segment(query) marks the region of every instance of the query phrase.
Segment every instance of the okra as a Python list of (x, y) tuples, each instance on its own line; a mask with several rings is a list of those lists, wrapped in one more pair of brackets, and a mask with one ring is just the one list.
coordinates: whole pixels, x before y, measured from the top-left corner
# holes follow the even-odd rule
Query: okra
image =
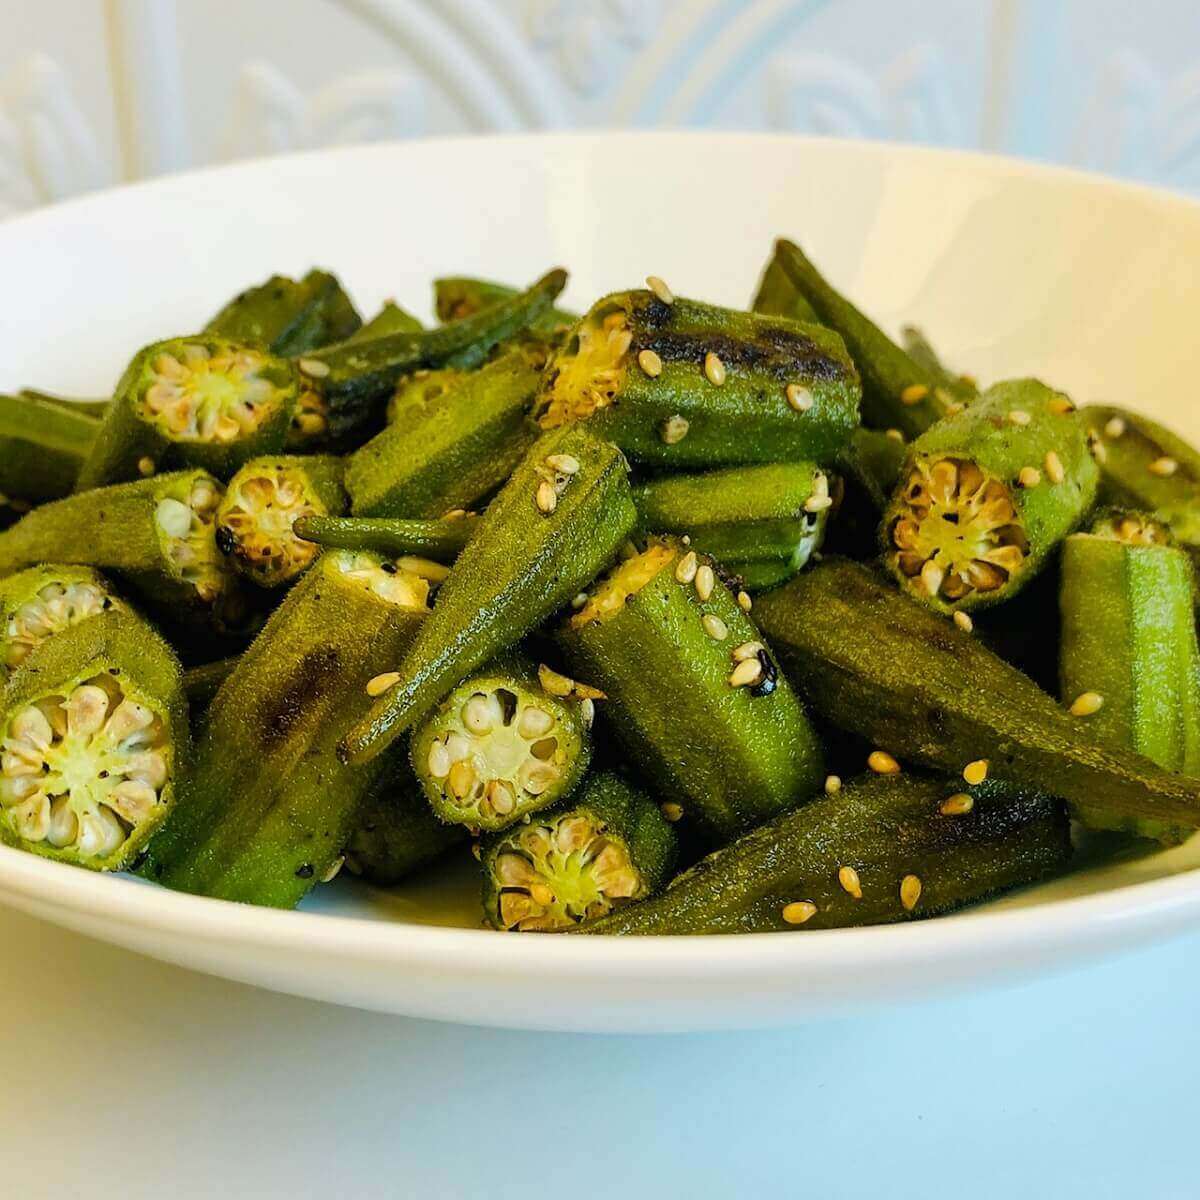
[[(434, 281), (435, 309), (439, 321), (445, 322), (463, 319), (516, 297), (518, 289), (488, 281), (463, 277), (446, 277)], [(537, 333), (553, 335), (578, 321), (578, 314), (556, 307), (550, 307), (531, 324), (530, 329)]]
[(484, 919), (495, 929), (517, 932), (558, 932), (606, 915), (656, 893), (666, 881), (678, 854), (675, 832), (652, 799), (613, 773), (594, 774), (570, 801), (504, 833), (485, 839), (482, 852)]
[(652, 290), (616, 293), (599, 300), (574, 329), (548, 366), (534, 412), (543, 430), (587, 419), (599, 436), (613, 440), (632, 460), (678, 467), (701, 467), (777, 461), (831, 461), (857, 424), (860, 387), (857, 373), (838, 335), (820, 327), (678, 299), (666, 303)]
[(121, 870), (133, 862), (175, 805), (178, 782), (189, 757), (189, 733), (179, 665), (172, 651), (147, 624), (127, 610), (112, 609), (59, 631), (31, 652), (0, 693), (0, 841), (45, 857), (101, 871)]
[(74, 488), (82, 464), (90, 451), (100, 426), (98, 418), (68, 404), (55, 403), (24, 394), (13, 396), (0, 394), (0, 508), (8, 507), (19, 513), (36, 504), (69, 495)]
[(111, 397), (97, 398), (66, 397), (39, 389), (23, 388), (16, 393), (19, 398), (50, 405), (96, 418), (103, 417), (111, 402)]
[(328, 547), (369, 551), (390, 557), (415, 555), (430, 558), (438, 562), (452, 562), (474, 535), (479, 525), (479, 515), (463, 512), (458, 516), (436, 519), (306, 517), (296, 521), (294, 528), (297, 537)]
[(342, 484), (343, 466), (340, 459), (329, 456), (279, 456), (253, 459), (239, 470), (230, 481), (216, 514), (216, 547), (242, 576), (261, 587), (271, 588), (288, 584), (310, 566), (320, 547), (293, 532), (293, 523), (299, 519), (341, 514), (348, 501)]
[(834, 463), (838, 476), (838, 485), (833, 492), (838, 501), (831, 511), (825, 542), (828, 550), (859, 559), (875, 558), (878, 552), (880, 522), (900, 476), (907, 452), (906, 446), (900, 437), (860, 427)]
[(745, 579), (748, 573), (757, 585), (763, 577), (776, 584), (802, 568), (821, 544), (831, 503), (828, 477), (812, 463), (779, 463), (720, 469), (696, 474), (664, 477), (643, 483), (633, 490), (641, 527), (646, 533), (687, 535), (695, 546), (719, 561), (726, 570)]
[(545, 436), (536, 443), (481, 518), (477, 534), (462, 551), (439, 592), (437, 604), (398, 669), (400, 681), (379, 700), (367, 719), (355, 725), (342, 746), (348, 760), (366, 761), (425, 716), (460, 680), (514, 644), (572, 599), (611, 562), (637, 520), (624, 459), (620, 452), (582, 427), (568, 427)]
[(752, 306), (752, 311), (766, 315), (779, 316), (810, 324), (820, 324), (821, 320), (815, 310), (802, 293), (792, 282), (779, 260), (779, 254), (776, 248), (764, 269)]
[(606, 693), (600, 712), (627, 755), (665, 801), (681, 808), (684, 819), (709, 840), (722, 841), (813, 796), (824, 777), (823, 752), (802, 706), (752, 622), (714, 572), (710, 562), (673, 539), (653, 540), (645, 551), (622, 562), (592, 590), (587, 602), (559, 629), (559, 643), (573, 672)]
[(419, 370), (401, 379), (388, 403), (387, 420), (389, 425), (399, 422), (404, 423), (420, 416), (423, 411), (431, 403), (454, 389), (470, 375), (469, 371), (453, 367), (446, 367), (436, 370)]
[(942, 612), (998, 603), (1012, 596), (1034, 577), (1050, 554), (1084, 517), (1096, 497), (1099, 471), (1088, 449), (1085, 426), (1065, 396), (1032, 379), (998, 383), (962, 413), (943, 419), (913, 443), (881, 529), (886, 564), (905, 591)]
[(990, 780), (973, 788), (936, 778), (907, 775), (866, 777), (849, 781), (839, 792), (782, 815), (710, 855), (674, 880), (662, 894), (583, 927), (582, 933), (628, 935), (746, 933), (869, 926), (936, 916), (1061, 871), (1071, 856), (1070, 826), (1062, 803), (1037, 792)]
[(776, 243), (775, 260), (786, 277), (817, 314), (817, 319), (840, 334), (862, 378), (862, 423), (878, 429), (896, 428), (907, 437), (916, 437), (940, 419), (953, 414), (974, 397), (974, 389), (960, 381), (957, 386), (940, 372), (930, 369), (894, 342), (875, 324), (831, 286), (795, 244), (783, 238)]
[(348, 768), (339, 763), (334, 750), (345, 725), (365, 711), (378, 676), (402, 653), (426, 613), (428, 584), (374, 556), (336, 550), (329, 553), (296, 585), (221, 686), (208, 711), (193, 770), (174, 818), (150, 848), (149, 874), (173, 888), (259, 904), (290, 908), (332, 868), (350, 837), (359, 808), (380, 768)]
[(421, 321), (391, 300), (387, 300), (373, 318), (345, 340), (352, 341), (362, 341), (374, 338), (396, 334), (419, 332), (424, 328)]
[(1180, 776), (1125, 748), (1103, 744), (1091, 731), (1087, 714), (1068, 712), (1021, 673), (991, 652), (973, 634), (908, 598), (867, 567), (843, 560), (828, 559), (757, 600), (753, 613), (786, 670), (818, 714), (838, 727), (858, 735), (899, 760), (957, 773), (988, 774), (1030, 787), (1045, 788), (1071, 802), (1101, 804), (1127, 818), (1144, 818), (1200, 827), (1200, 780)]
[(904, 325), (901, 330), (902, 343), (905, 350), (912, 358), (941, 380), (943, 385), (959, 393), (959, 399), (970, 399), (978, 392), (977, 384), (972, 376), (955, 373), (947, 367), (922, 329), (913, 325)]
[[(554, 694), (545, 687), (531, 661), (512, 654), (464, 680), (414, 732), (411, 745), (412, 765), (433, 810), (444, 821), (477, 830), (500, 831), (567, 796), (582, 778), (590, 761), (590, 739), (580, 700)], [(554, 673), (547, 680), (562, 678)]]
[[(1200, 660), (1193, 607), (1194, 579), (1190, 558), (1182, 551), (1164, 543), (1165, 529), (1134, 514), (1107, 517), (1094, 532), (1071, 535), (1062, 552), (1060, 694), (1063, 702), (1078, 710), (1093, 710), (1087, 718), (1090, 731), (1106, 743), (1135, 750), (1168, 770), (1200, 776)], [(1077, 805), (1077, 815), (1088, 827), (1120, 830), (1173, 843), (1181, 841), (1191, 830), (1153, 821), (1132, 821), (1099, 805)]]
[(525, 420), (541, 374), (518, 355), (507, 355), (466, 376), (450, 391), (427, 398), (414, 393), (393, 415), (391, 424), (347, 459), (345, 481), (355, 516), (430, 518), (458, 509), (470, 508), (505, 481), (532, 445), (536, 432)]
[(238, 661), (237, 657), (228, 657), (191, 667), (184, 672), (183, 685), (193, 724), (204, 714), (222, 685), (232, 672)]

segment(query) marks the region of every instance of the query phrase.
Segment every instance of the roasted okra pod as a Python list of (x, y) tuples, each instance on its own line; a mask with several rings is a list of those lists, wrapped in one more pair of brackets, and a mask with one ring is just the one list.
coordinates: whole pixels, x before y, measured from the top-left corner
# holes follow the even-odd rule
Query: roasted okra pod
[(845, 560), (827, 559), (755, 602), (755, 618), (789, 674), (818, 715), (885, 751), (884, 768), (893, 767), (889, 757), (979, 779), (990, 774), (1033, 788), (1048, 788), (1068, 801), (1106, 806), (1123, 819), (1150, 819), (1194, 828), (1200, 826), (1200, 781), (1167, 770), (1129, 749), (1100, 742), (1092, 732), (1088, 707), (1069, 711), (984, 646), (976, 635), (907, 598), (870, 569)]
[(666, 303), (654, 290), (615, 293), (598, 301), (576, 326), (548, 366), (534, 413), (544, 430), (583, 420), (637, 461), (680, 467), (700, 467), (759, 462), (832, 460), (858, 423), (859, 378), (840, 338), (826, 329), (676, 298)]
[(399, 681), (378, 702), (368, 717), (351, 730), (343, 746), (347, 759), (366, 761), (425, 716), (459, 681), (518, 641), (572, 599), (612, 561), (636, 521), (625, 459), (618, 450), (583, 427), (569, 427), (540, 438), (480, 519), (477, 535), (464, 548), (441, 588), (436, 606), (398, 668)]
[[(493, 282), (465, 277), (447, 277), (434, 280), (435, 310), (439, 321), (445, 322), (463, 319), (516, 296), (519, 289)], [(578, 314), (556, 307), (550, 307), (529, 326), (533, 332), (553, 336), (578, 321)]]
[(480, 519), (477, 514), (462, 512), (455, 516), (433, 519), (374, 518), (352, 517), (305, 517), (296, 521), (294, 528), (297, 537), (328, 547), (371, 551), (387, 557), (418, 556), (445, 563), (453, 561), (477, 531)]
[(418, 319), (390, 299), (384, 303), (379, 312), (356, 332), (345, 340), (360, 341), (401, 333), (413, 333), (421, 331), (424, 327)]
[(905, 591), (943, 612), (997, 603), (1011, 597), (1035, 576), (1048, 556), (1086, 515), (1096, 496), (1099, 472), (1088, 449), (1085, 426), (1066, 397), (1033, 379), (998, 383), (961, 414), (943, 419), (913, 443), (881, 529), (886, 564)]
[(486, 839), (482, 853), (484, 918), (493, 928), (516, 932), (558, 932), (649, 897), (665, 883), (678, 853), (674, 831), (653, 800), (615, 774), (606, 773), (592, 776), (569, 802), (505, 833)]
[(874, 558), (878, 555), (880, 521), (898, 482), (907, 452), (906, 445), (899, 436), (859, 427), (836, 460), (839, 501), (831, 515), (825, 541), (827, 550), (860, 559)]
[(114, 609), (58, 631), (31, 651), (0, 692), (0, 840), (38, 855), (97, 870), (120, 870), (132, 863), (175, 805), (178, 779), (189, 755), (187, 715), (179, 665), (170, 649), (149, 626), (129, 612)]
[(792, 281), (780, 262), (777, 247), (764, 268), (752, 306), (752, 311), (765, 315), (780, 316), (810, 324), (820, 324), (821, 320), (812, 306)]
[(507, 656), (462, 682), (414, 732), (411, 745), (413, 768), (435, 813), (444, 821), (478, 830), (500, 831), (567, 796), (583, 776), (590, 758), (590, 739), (581, 699), (557, 695), (546, 689), (532, 663), (518, 656)]
[(34, 505), (69, 495), (74, 488), (83, 462), (89, 453), (100, 426), (99, 418), (69, 403), (52, 402), (24, 394), (13, 396), (0, 394), (0, 510), (19, 515)]
[(1069, 822), (1062, 804), (1042, 794), (991, 781), (969, 788), (942, 779), (914, 776), (876, 776), (852, 780), (837, 793), (776, 818), (709, 856), (677, 878), (658, 896), (583, 927), (588, 934), (713, 934), (825, 929), (882, 924), (934, 916), (1038, 880), (1065, 867), (1071, 853)]
[(941, 380), (943, 385), (959, 393), (958, 399), (972, 398), (979, 390), (973, 376), (957, 374), (948, 369), (922, 329), (913, 325), (905, 325), (901, 331), (902, 341), (905, 351), (916, 361)]
[(624, 561), (592, 589), (586, 603), (561, 628), (558, 640), (574, 672), (607, 694), (599, 711), (629, 758), (679, 816), (712, 841), (725, 840), (815, 795), (824, 776), (823, 751), (794, 692), (778, 671), (772, 652), (709, 562), (673, 539), (652, 541), (646, 551)]

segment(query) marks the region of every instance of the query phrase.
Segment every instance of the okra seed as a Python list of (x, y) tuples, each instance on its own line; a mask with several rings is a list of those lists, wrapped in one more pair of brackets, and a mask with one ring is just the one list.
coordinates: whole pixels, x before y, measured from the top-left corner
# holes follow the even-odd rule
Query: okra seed
[(1093, 429), (1087, 435), (1087, 442), (1089, 451), (1097, 463), (1103, 464), (1107, 461), (1108, 455), (1107, 448)]
[(814, 494), (805, 501), (804, 508), (806, 512), (817, 513), (825, 510), (831, 507), (833, 502), (829, 495), (824, 495)]
[(594, 722), (595, 712), (595, 703), (593, 699), (586, 698), (580, 701), (580, 715), (585, 727), (590, 730)]
[(834, 774), (826, 775), (824, 783), (824, 790), (827, 795), (834, 795), (841, 791), (842, 781), (840, 777)]
[(444, 513), (443, 520), (458, 520), (467, 517), (467, 511), (463, 508), (454, 508)]
[(1118, 439), (1123, 436), (1127, 428), (1125, 420), (1119, 416), (1114, 416), (1107, 421), (1104, 428), (1105, 434), (1111, 439)]
[(988, 776), (989, 763), (987, 759), (973, 760), (965, 766), (962, 772), (962, 776), (966, 783), (972, 786), (978, 785), (984, 782)]
[(543, 480), (539, 485), (536, 492), (536, 505), (541, 512), (548, 515), (553, 513), (556, 509), (558, 496), (553, 484), (548, 481)]
[(883, 775), (890, 775), (899, 774), (901, 770), (900, 764), (892, 755), (882, 750), (874, 750), (868, 755), (867, 764), (869, 769), (875, 773)]
[(908, 874), (902, 880), (900, 886), (900, 897), (903, 907), (910, 912), (914, 909), (919, 901), (922, 891), (922, 883), (919, 877), (913, 874)]
[(469, 796), (474, 789), (477, 781), (474, 769), (466, 759), (453, 763), (448, 774), (448, 783), (454, 797), (460, 801)]
[(570, 476), (576, 475), (581, 470), (581, 464), (577, 458), (569, 454), (562, 453), (548, 456), (545, 463), (554, 470)]
[(838, 872), (838, 880), (841, 887), (855, 899), (861, 899), (863, 895), (860, 878), (856, 869), (850, 866), (842, 866)]
[(945, 574), (944, 570), (931, 558), (924, 563), (920, 573), (921, 581), (927, 592), (932, 597), (936, 597), (941, 587)]
[(366, 686), (366, 693), (373, 698), (377, 698), (400, 682), (402, 676), (397, 672), (388, 672), (373, 677)]
[(156, 520), (158, 525), (168, 536), (181, 539), (186, 537), (190, 531), (193, 515), (192, 511), (188, 506), (177, 500), (168, 497), (159, 501), (156, 510)]
[(695, 574), (694, 585), (697, 595), (701, 601), (707, 601), (710, 597), (715, 586), (715, 575), (712, 567), (706, 563), (699, 566)]
[(471, 745), (468, 739), (458, 732), (452, 732), (445, 740), (446, 749), (451, 763), (457, 762), (466, 758), (471, 753)]
[(660, 434), (662, 441), (668, 445), (674, 445), (681, 441), (687, 435), (689, 428), (689, 422), (681, 415), (675, 414), (663, 423)]
[(1036, 487), (1041, 481), (1041, 473), (1037, 468), (1030, 466), (1025, 466), (1019, 471), (1017, 479), (1019, 486), (1026, 489)]
[(685, 584), (691, 583), (695, 579), (698, 568), (698, 560), (697, 555), (694, 551), (690, 551), (678, 561), (675, 570), (675, 577), (678, 582)]
[(743, 590), (738, 592), (736, 599), (739, 606), (744, 612), (750, 612), (752, 608), (753, 602), (751, 597), (748, 592)]
[(137, 467), (139, 474), (144, 477), (149, 477), (154, 475), (156, 468), (154, 460), (148, 456), (143, 456), (138, 460)]
[(650, 275), (646, 277), (646, 285), (657, 297), (662, 302), (669, 305), (674, 302), (675, 296), (662, 278), (655, 275)]
[(1008, 420), (1013, 424), (1017, 426), (1026, 426), (1030, 424), (1031, 418), (1029, 413), (1023, 410), (1011, 410), (1008, 414)]
[(956, 793), (942, 802), (939, 809), (940, 813), (948, 816), (965, 815), (971, 812), (974, 806), (974, 799), (969, 793)]
[(704, 365), (704, 372), (710, 383), (716, 386), (722, 386), (726, 380), (726, 369), (721, 359), (715, 352), (710, 351), (705, 354)]
[(1167, 456), (1162, 456), (1151, 462), (1148, 467), (1149, 471), (1159, 477), (1169, 477), (1175, 474), (1178, 467), (1178, 463), (1174, 458)]
[(906, 387), (901, 391), (900, 396), (902, 403), (909, 406), (914, 405), (926, 399), (930, 393), (929, 387), (923, 384), (914, 384)]
[(489, 804), (496, 813), (501, 816), (509, 815), (515, 808), (515, 798), (510, 788), (503, 781), (495, 780), (489, 784), (487, 795)]
[(327, 377), (331, 370), (328, 364), (320, 360), (309, 358), (303, 358), (298, 361), (298, 366), (303, 372), (312, 378), (319, 379)]
[(814, 402), (814, 398), (810, 389), (797, 383), (789, 383), (785, 389), (785, 393), (788, 404), (795, 410), (799, 412), (806, 412), (812, 409)]
[(529, 706), (523, 710), (518, 720), (518, 731), (523, 738), (532, 739), (544, 736), (554, 726), (554, 719), (551, 714), (536, 706)]
[(1065, 479), (1065, 471), (1060, 458), (1056, 452), (1052, 450), (1046, 453), (1044, 460), (1045, 473), (1053, 484), (1061, 484)]
[(954, 612), (953, 617), (954, 622), (958, 628), (969, 633), (974, 629), (973, 620), (969, 614), (964, 611), (959, 610)]
[(435, 779), (443, 779), (448, 775), (451, 764), (449, 754), (445, 745), (439, 741), (435, 741), (430, 747), (427, 759), (427, 766), (430, 776)]
[(728, 679), (729, 684), (735, 688), (757, 685), (762, 677), (762, 666), (758, 657), (738, 662)]
[(1070, 706), (1070, 715), (1082, 717), (1093, 715), (1100, 710), (1104, 703), (1103, 695), (1093, 691), (1081, 693)]
[(818, 911), (817, 906), (809, 901), (796, 901), (784, 906), (781, 913), (783, 920), (787, 923), (793, 925), (801, 925), (810, 920)]
[(462, 713), (463, 724), (473, 733), (481, 735), (490, 732), (495, 726), (500, 716), (500, 705), (495, 696), (474, 695), (464, 706)]
[(906, 440), (903, 433), (899, 429), (889, 428), (884, 435), (887, 437), (903, 444)]
[(638, 364), (644, 373), (651, 378), (656, 378), (661, 375), (663, 364), (660, 356), (654, 351), (648, 348), (640, 351), (637, 357)]
[(683, 806), (675, 802), (667, 801), (660, 806), (660, 810), (665, 819), (671, 823), (676, 823), (684, 816), (684, 811)]
[(732, 652), (732, 657), (734, 662), (740, 662), (757, 658), (759, 654), (764, 648), (763, 644), (758, 641), (748, 641), (735, 648)]
[(709, 613), (703, 616), (702, 623), (705, 633), (711, 638), (718, 641), (724, 640), (728, 635), (728, 626), (717, 614)]

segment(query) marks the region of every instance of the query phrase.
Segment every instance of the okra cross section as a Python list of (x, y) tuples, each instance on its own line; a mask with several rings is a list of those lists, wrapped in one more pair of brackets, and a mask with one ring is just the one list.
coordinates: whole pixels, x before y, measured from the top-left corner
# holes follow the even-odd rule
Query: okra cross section
[(843, 446), (858, 422), (860, 387), (857, 373), (837, 333), (783, 319), (725, 309), (681, 298), (666, 302), (653, 290), (611, 294), (597, 302), (572, 331), (548, 366), (534, 413), (543, 430), (585, 420), (635, 461), (680, 467), (700, 467), (776, 461), (829, 461)]
[(886, 563), (906, 593), (943, 612), (998, 603), (1012, 596), (1034, 577), (1048, 556), (1079, 523), (1095, 500), (1099, 476), (1087, 443), (1086, 429), (1067, 398), (1033, 379), (998, 383), (961, 414), (945, 418), (912, 444), (897, 488), (885, 514), (881, 534)]
[(590, 739), (580, 699), (557, 696), (545, 690), (530, 661), (511, 655), (461, 683), (426, 721), (413, 732), (412, 765), (436, 814), (443, 820), (478, 830), (501, 830), (568, 795), (585, 773), (590, 757)]
[(484, 917), (493, 928), (515, 932), (559, 932), (651, 896), (664, 884), (677, 856), (676, 833), (651, 798), (615, 774), (608, 772), (591, 777), (570, 801), (500, 835), (486, 838), (482, 849)]

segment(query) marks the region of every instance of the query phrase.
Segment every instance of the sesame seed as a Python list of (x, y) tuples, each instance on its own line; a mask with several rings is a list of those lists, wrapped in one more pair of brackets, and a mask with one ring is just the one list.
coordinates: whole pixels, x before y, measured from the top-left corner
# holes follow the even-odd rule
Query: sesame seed
[(919, 901), (922, 891), (922, 884), (920, 878), (912, 873), (904, 877), (900, 885), (900, 897), (903, 907), (910, 912), (914, 909)]
[(931, 597), (937, 595), (939, 591), (944, 578), (945, 572), (933, 559), (929, 559), (923, 564), (920, 574), (921, 581), (927, 592)]
[(536, 505), (541, 512), (548, 515), (555, 511), (557, 504), (557, 494), (553, 485), (548, 481), (542, 481), (539, 485), (536, 492)]
[(709, 351), (705, 356), (704, 363), (704, 372), (710, 383), (717, 387), (723, 385), (726, 379), (726, 368), (716, 352)]
[(1097, 692), (1089, 691), (1079, 695), (1070, 706), (1070, 715), (1084, 717), (1093, 715), (1100, 710), (1104, 702), (1103, 696)]
[(466, 510), (462, 508), (456, 508), (447, 511), (442, 518), (445, 520), (457, 520), (465, 518), (467, 514)]
[(945, 404), (945, 414), (951, 416), (957, 415), (965, 410), (965, 405), (960, 402), (952, 400)]
[(987, 778), (989, 763), (987, 759), (973, 760), (965, 766), (962, 772), (962, 777), (968, 784), (973, 786), (981, 784)]
[(814, 400), (812, 393), (808, 388), (796, 383), (789, 383), (785, 389), (785, 393), (788, 404), (795, 410), (799, 412), (809, 411), (813, 406)]
[(388, 672), (376, 676), (367, 683), (366, 690), (369, 697), (377, 698), (400, 682), (402, 676), (397, 672)]
[(555, 454), (547, 457), (546, 465), (560, 473), (573, 476), (579, 472), (581, 465), (578, 459), (569, 454)]
[(577, 611), (582, 608), (587, 604), (589, 597), (587, 592), (579, 592), (572, 600), (571, 605), (573, 609)]
[(689, 422), (681, 415), (675, 414), (664, 422), (660, 431), (661, 440), (668, 445), (674, 445), (681, 441), (687, 434), (689, 427)]
[(310, 358), (303, 358), (298, 361), (298, 365), (301, 371), (315, 379), (326, 378), (330, 373), (330, 368), (328, 364), (322, 361)]
[(1108, 452), (1107, 448), (1097, 435), (1094, 430), (1088, 432), (1087, 438), (1088, 448), (1095, 461), (1102, 464), (1106, 462), (1108, 457)]
[(1047, 405), (1049, 411), (1058, 415), (1063, 415), (1071, 413), (1075, 411), (1075, 405), (1067, 396), (1056, 396)]
[(682, 543), (686, 546), (690, 546), (692, 540), (690, 534), (683, 534), (680, 539)]
[(763, 644), (758, 641), (748, 641), (740, 645), (733, 650), (732, 655), (733, 661), (738, 662), (745, 661), (751, 659), (756, 659), (758, 655), (764, 648)]
[(918, 403), (925, 399), (929, 396), (930, 390), (928, 386), (921, 384), (915, 384), (905, 387), (900, 393), (900, 399), (903, 404), (908, 405), (913, 405)]
[(824, 790), (827, 795), (834, 795), (841, 791), (842, 781), (840, 777), (834, 774), (829, 774), (824, 781)]
[(660, 810), (665, 819), (671, 823), (675, 823), (679, 821), (684, 814), (683, 806), (675, 802), (665, 802), (660, 806)]
[(645, 281), (649, 289), (656, 295), (659, 300), (668, 305), (674, 302), (675, 296), (663, 279), (655, 275), (648, 275)]
[(737, 592), (737, 602), (742, 611), (749, 612), (752, 608), (753, 603), (752, 598), (745, 590)]
[(842, 866), (838, 872), (838, 881), (843, 890), (856, 899), (861, 899), (863, 895), (860, 878), (857, 871), (852, 866)]
[(904, 434), (898, 429), (891, 428), (886, 431), (886, 436), (896, 441), (903, 443), (905, 442)]
[(756, 658), (739, 661), (728, 679), (729, 685), (735, 688), (756, 685), (759, 681), (762, 674), (761, 662)]
[(973, 631), (973, 621), (969, 614), (964, 611), (955, 611), (953, 615), (954, 622), (959, 629), (969, 633)]
[(1017, 481), (1022, 488), (1032, 488), (1040, 484), (1042, 478), (1041, 473), (1037, 468), (1030, 466), (1025, 466), (1018, 472)]
[(710, 597), (715, 585), (715, 575), (711, 566), (702, 563), (697, 569), (694, 581), (694, 586), (697, 594), (701, 601), (707, 601)]
[(868, 755), (867, 764), (870, 770), (880, 775), (892, 775), (900, 773), (901, 769), (900, 765), (892, 755), (882, 750), (874, 750)]
[(817, 513), (828, 509), (832, 504), (832, 498), (828, 495), (814, 494), (805, 501), (804, 507), (805, 511), (812, 513)]
[(481, 860), (481, 843), (478, 841), (473, 841), (471, 845), (471, 851), (474, 857), (477, 861)]
[(1162, 456), (1149, 464), (1148, 469), (1151, 473), (1161, 477), (1170, 477), (1175, 473), (1178, 467), (1178, 463), (1175, 459), (1168, 456)]
[(940, 813), (947, 816), (964, 815), (970, 813), (974, 806), (974, 798), (967, 793), (956, 793), (943, 801), (939, 808)]
[(695, 551), (690, 551), (679, 560), (675, 570), (675, 579), (682, 584), (690, 584), (696, 575), (698, 567), (698, 559)]
[(1023, 410), (1011, 410), (1008, 414), (1008, 420), (1013, 424), (1019, 426), (1027, 426), (1031, 420), (1030, 414)]
[(149, 477), (155, 474), (156, 465), (153, 459), (146, 455), (138, 460), (137, 467), (139, 474), (145, 477)]
[(724, 641), (728, 635), (728, 626), (717, 614), (709, 613), (703, 616), (702, 625), (706, 634), (711, 638), (718, 641)]
[(1114, 416), (1107, 421), (1104, 427), (1104, 431), (1107, 436), (1112, 439), (1118, 439), (1123, 436), (1127, 427), (1126, 422), (1121, 416)]
[(651, 349), (644, 349), (639, 352), (637, 359), (639, 366), (646, 375), (652, 378), (658, 377), (662, 372), (663, 364), (660, 356)]
[(1061, 484), (1065, 478), (1065, 471), (1059, 457), (1055, 451), (1051, 450), (1045, 455), (1044, 464), (1046, 474), (1053, 484)]
[(805, 923), (818, 913), (818, 907), (810, 901), (797, 901), (785, 905), (780, 914), (786, 923), (793, 925), (800, 925)]
[(590, 729), (594, 723), (595, 713), (595, 703), (592, 698), (586, 697), (580, 701), (580, 715), (586, 729)]

